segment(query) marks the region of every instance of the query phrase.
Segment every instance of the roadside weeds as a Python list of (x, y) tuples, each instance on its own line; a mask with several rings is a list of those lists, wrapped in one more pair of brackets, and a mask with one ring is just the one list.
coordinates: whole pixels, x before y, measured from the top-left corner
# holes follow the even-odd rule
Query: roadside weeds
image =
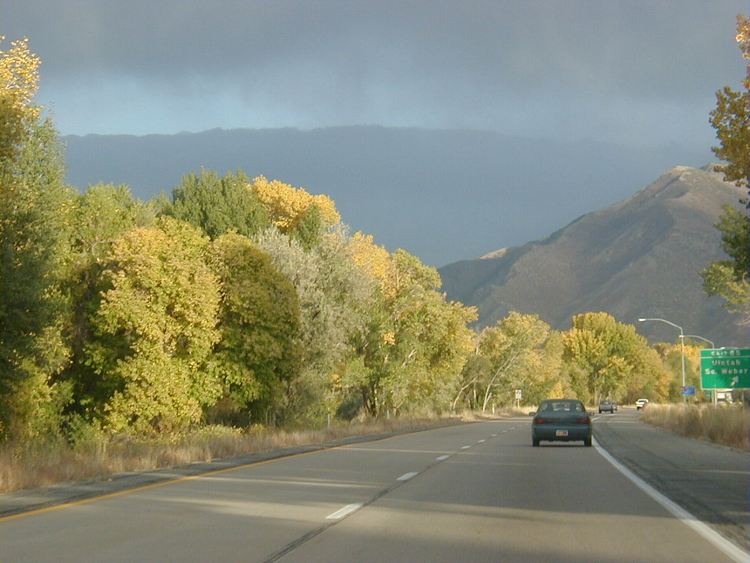
[[(106, 478), (114, 474), (180, 467), (199, 462), (208, 462), (278, 449), (305, 445), (330, 443), (353, 437), (413, 431), (431, 427), (457, 424), (479, 420), (481, 416), (469, 412), (455, 415), (416, 418), (398, 417), (361, 420), (349, 423), (339, 423), (328, 428), (307, 430), (284, 430), (256, 425), (243, 429), (220, 426), (205, 426), (182, 435), (140, 439), (125, 435), (93, 439), (72, 446), (61, 440), (32, 443), (7, 443), (0, 445), (0, 494), (64, 483)], [(516, 414), (513, 410), (506, 413), (498, 413), (498, 417)]]
[(645, 422), (681, 435), (692, 438), (706, 441), (744, 451), (749, 451), (750, 419), (750, 413), (747, 408), (741, 406), (717, 407), (705, 405), (692, 405), (678, 404), (668, 405), (650, 404), (641, 412), (641, 419)]

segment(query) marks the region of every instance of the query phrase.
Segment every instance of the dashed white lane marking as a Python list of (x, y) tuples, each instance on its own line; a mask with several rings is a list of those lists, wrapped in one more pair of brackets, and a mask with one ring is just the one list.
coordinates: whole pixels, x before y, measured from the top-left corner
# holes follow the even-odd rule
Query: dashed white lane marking
[(496, 433), (492, 434), (491, 433), (491, 437), (496, 437), (499, 435)]
[(481, 439), (477, 442), (479, 443), (483, 443), (487, 441), (485, 439)]
[(660, 504), (674, 516), (690, 527), (723, 552), (737, 563), (750, 563), (750, 556), (745, 552), (726, 539), (717, 532), (702, 522), (637, 476), (613, 457), (594, 440), (594, 445), (598, 452), (618, 470), (638, 487)]
[(341, 519), (350, 514), (354, 512), (364, 505), (361, 503), (357, 503), (353, 504), (350, 504), (335, 512), (325, 518), (328, 520), (336, 520)]
[(410, 472), (398, 477), (397, 481), (405, 481), (410, 479), (419, 474), (417, 473), (419, 472)]
[(471, 445), (467, 445), (465, 446), (464, 446), (460, 449), (464, 450), (468, 449), (472, 447)]
[(436, 461), (443, 461), (449, 458), (451, 456), (447, 455), (443, 455), (436, 458)]

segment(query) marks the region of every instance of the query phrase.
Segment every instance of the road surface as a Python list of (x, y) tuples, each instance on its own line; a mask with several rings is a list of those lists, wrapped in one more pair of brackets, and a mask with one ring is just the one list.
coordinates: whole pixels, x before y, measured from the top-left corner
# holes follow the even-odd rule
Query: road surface
[[(454, 426), (318, 451), (115, 493), (107, 497), (80, 501), (0, 518), (0, 563), (51, 562), (279, 562), (507, 562), (604, 563), (724, 562), (744, 560), (745, 554), (711, 541), (687, 525), (609, 462), (599, 447), (586, 448), (577, 443), (531, 445), (530, 420), (521, 418)], [(625, 423), (628, 413), (617, 413), (611, 421), (598, 416), (603, 431), (619, 417)]]

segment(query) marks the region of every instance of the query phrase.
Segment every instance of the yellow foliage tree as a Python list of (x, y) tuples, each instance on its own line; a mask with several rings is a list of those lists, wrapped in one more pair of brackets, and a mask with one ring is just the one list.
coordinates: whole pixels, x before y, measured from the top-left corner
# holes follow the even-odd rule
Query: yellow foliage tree
[[(737, 33), (735, 38), (740, 47), (744, 59), (750, 61), (750, 17), (741, 15), (737, 15)], [(747, 63), (747, 74), (743, 81), (744, 86), (750, 91), (750, 62)]]
[(348, 256), (367, 274), (378, 280), (381, 290), (386, 298), (394, 297), (397, 289), (395, 285), (396, 273), (395, 265), (390, 254), (385, 248), (374, 243), (372, 235), (365, 235), (361, 232), (357, 232), (349, 239), (346, 251)]
[(336, 225), (340, 220), (340, 216), (335, 207), (334, 201), (326, 195), (312, 195), (302, 188), (295, 188), (288, 184), (275, 180), (269, 182), (264, 176), (258, 176), (249, 187), (257, 196), (270, 215), (272, 221), (281, 232), (288, 233), (292, 231), (304, 217), (309, 208), (313, 205), (317, 207), (324, 222), (329, 225)]
[[(29, 51), (26, 39), (11, 43), (11, 49), (7, 51), (0, 51), (0, 161), (15, 160), (22, 146), (29, 136), (31, 128), (40, 115), (41, 107), (33, 105), (33, 99), (38, 87), (40, 59)], [(5, 39), (0, 35), (0, 42)]]

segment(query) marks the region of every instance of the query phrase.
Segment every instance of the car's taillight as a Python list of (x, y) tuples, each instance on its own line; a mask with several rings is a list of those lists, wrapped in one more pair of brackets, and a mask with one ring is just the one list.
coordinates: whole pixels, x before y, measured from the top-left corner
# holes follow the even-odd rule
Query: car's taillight
[(587, 417), (583, 417), (574, 420), (575, 423), (584, 424), (590, 424), (590, 419)]
[(536, 418), (534, 421), (534, 423), (539, 424), (549, 423), (550, 421), (546, 419), (542, 418)]

